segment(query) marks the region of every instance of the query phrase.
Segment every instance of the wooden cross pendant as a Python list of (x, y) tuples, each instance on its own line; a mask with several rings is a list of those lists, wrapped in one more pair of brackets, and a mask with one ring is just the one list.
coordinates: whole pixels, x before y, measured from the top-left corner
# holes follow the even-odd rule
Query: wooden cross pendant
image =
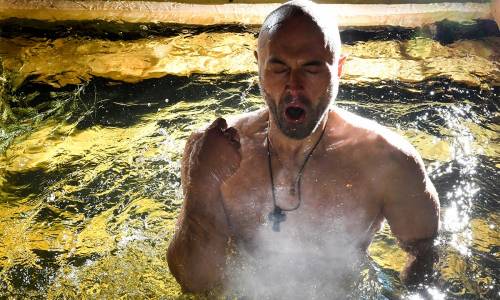
[(276, 205), (273, 211), (269, 213), (268, 218), (269, 220), (273, 222), (272, 229), (272, 230), (276, 232), (280, 232), (280, 223), (285, 221), (286, 219), (286, 214), (277, 206)]

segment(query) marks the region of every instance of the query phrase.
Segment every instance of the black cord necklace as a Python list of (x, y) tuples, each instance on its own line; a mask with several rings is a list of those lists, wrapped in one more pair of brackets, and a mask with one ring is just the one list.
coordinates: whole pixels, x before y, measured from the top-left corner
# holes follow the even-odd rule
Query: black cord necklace
[(280, 223), (286, 221), (286, 216), (285, 212), (297, 210), (300, 206), (302, 201), (301, 196), (301, 180), (304, 169), (308, 161), (321, 140), (323, 136), (326, 129), (326, 123), (320, 136), (312, 148), (307, 155), (297, 175), (294, 186), (292, 187), (292, 191), (294, 191), (296, 185), (298, 194), (298, 202), (296, 206), (290, 209), (283, 209), (276, 204), (276, 194), (273, 175), (272, 166), (270, 146), (269, 133), (269, 128), (266, 135), (267, 146), (268, 164), (271, 184), (272, 190), (273, 206), (273, 210), (268, 214), (268, 219), (273, 222), (272, 229), (276, 232), (280, 232)]

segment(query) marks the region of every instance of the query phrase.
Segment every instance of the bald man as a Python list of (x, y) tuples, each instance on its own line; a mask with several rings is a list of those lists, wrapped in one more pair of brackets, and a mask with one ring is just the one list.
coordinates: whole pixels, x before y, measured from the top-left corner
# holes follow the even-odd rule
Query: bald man
[[(262, 27), (255, 56), (258, 63), (261, 92), (267, 106), (257, 111), (238, 116), (228, 123), (220, 117), (206, 129), (193, 133), (187, 142), (182, 162), (182, 184), (185, 198), (174, 237), (168, 251), (168, 263), (172, 273), (185, 291), (194, 292), (206, 291), (228, 282), (227, 263), (231, 249), (243, 250), (256, 257), (264, 257), (267, 250), (275, 246), (279, 247), (283, 237), (292, 244), (293, 251), (309, 255), (311, 249), (320, 253), (340, 252), (344, 249), (354, 249), (363, 254), (385, 218), (404, 251), (409, 252), (409, 261), (401, 277), (406, 282), (413, 282), (432, 267), (432, 241), (437, 233), (439, 221), (439, 202), (435, 189), (425, 171), (422, 160), (414, 148), (399, 135), (373, 122), (332, 106), (338, 92), (339, 80), (345, 59), (340, 53), (340, 41), (338, 29), (327, 16), (322, 15), (316, 4), (302, 1), (293, 1), (280, 6), (267, 17)], [(322, 252), (325, 242), (335, 236), (343, 237), (342, 247)], [(337, 262), (328, 260), (324, 265), (333, 267)], [(339, 245), (340, 238), (335, 238), (331, 244)], [(266, 237), (270, 243), (263, 243), (262, 236)]]

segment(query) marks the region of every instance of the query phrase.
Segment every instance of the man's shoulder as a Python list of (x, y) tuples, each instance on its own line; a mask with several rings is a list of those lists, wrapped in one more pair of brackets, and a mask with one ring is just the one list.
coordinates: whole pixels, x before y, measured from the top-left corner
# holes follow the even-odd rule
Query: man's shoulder
[[(268, 112), (266, 108), (240, 114), (224, 116), (226, 122), (228, 127), (232, 127), (238, 130), (239, 135), (246, 135), (245, 133), (254, 131), (260, 129), (263, 125), (267, 126)], [(196, 139), (202, 136), (204, 132), (208, 129), (211, 123), (209, 123), (204, 126), (192, 132), (191, 138)]]
[(258, 110), (241, 114), (231, 116), (227, 117), (228, 126), (236, 128), (241, 138), (242, 137), (251, 137), (256, 134), (261, 133), (267, 128), (268, 118), (268, 110), (265, 108), (263, 108)]
[[(246, 149), (250, 145), (254, 145), (263, 139), (267, 130), (268, 114), (268, 110), (264, 108), (254, 111), (236, 115), (223, 116), (226, 122), (228, 127), (232, 127), (237, 130), (240, 143), (242, 147)], [(192, 132), (186, 141), (185, 152), (184, 156), (188, 156), (196, 146), (209, 128), (211, 123), (209, 123), (204, 126)]]
[(360, 116), (342, 109), (334, 109), (337, 128), (333, 128), (333, 137), (336, 129), (341, 128), (340, 133), (343, 139), (348, 140), (351, 146), (365, 152), (369, 152), (373, 158), (380, 159), (406, 159), (410, 158), (419, 159), (419, 155), (416, 149), (400, 134), (372, 120)]

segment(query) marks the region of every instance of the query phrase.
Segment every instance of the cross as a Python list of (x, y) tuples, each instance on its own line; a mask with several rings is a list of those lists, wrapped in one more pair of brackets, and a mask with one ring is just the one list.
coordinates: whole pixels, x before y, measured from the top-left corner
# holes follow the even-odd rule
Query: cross
[(273, 231), (278, 232), (280, 232), (280, 223), (285, 221), (286, 219), (286, 214), (282, 211), (280, 207), (276, 206), (275, 206), (273, 211), (269, 213), (268, 218), (269, 220), (273, 222), (273, 226), (272, 227)]

